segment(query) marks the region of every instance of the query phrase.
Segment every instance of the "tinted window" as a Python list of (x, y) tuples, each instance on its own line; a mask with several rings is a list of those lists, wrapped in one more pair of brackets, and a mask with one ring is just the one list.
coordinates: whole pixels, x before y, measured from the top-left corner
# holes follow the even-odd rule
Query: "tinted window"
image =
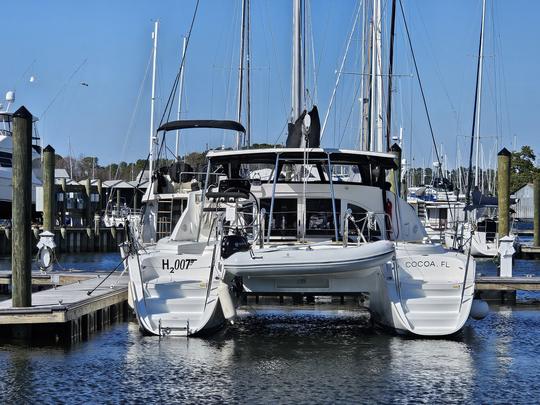
[[(297, 236), (297, 199), (276, 198), (274, 201), (274, 205), (272, 217), (272, 223), (271, 236)], [(265, 229), (268, 230), (268, 219), (270, 212), (271, 199), (260, 199), (261, 210), (263, 207), (266, 211), (265, 220)]]
[[(335, 236), (335, 228), (332, 203), (332, 199), (307, 199), (306, 204), (306, 235), (324, 235)], [(340, 219), (340, 200), (335, 200), (336, 216), (339, 225)]]

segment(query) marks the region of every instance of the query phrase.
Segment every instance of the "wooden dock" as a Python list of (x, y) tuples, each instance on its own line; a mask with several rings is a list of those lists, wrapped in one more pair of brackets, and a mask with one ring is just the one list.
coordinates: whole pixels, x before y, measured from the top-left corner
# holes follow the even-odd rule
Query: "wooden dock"
[[(0, 330), (4, 336), (19, 338), (34, 339), (66, 343), (72, 343), (87, 339), (91, 334), (116, 321), (127, 319), (128, 313), (127, 302), (128, 296), (127, 287), (129, 277), (116, 275), (110, 277), (89, 296), (88, 292), (94, 289), (104, 278), (105, 274), (90, 276), (84, 273), (74, 277), (86, 277), (86, 279), (77, 281), (32, 294), (32, 307), (13, 308), (11, 299), (0, 302)], [(70, 280), (68, 276), (64, 281)]]
[(483, 291), (483, 290), (496, 291), (516, 291), (520, 290), (535, 291), (540, 291), (540, 277), (504, 277), (482, 276), (476, 278), (476, 290)]
[[(107, 274), (101, 273), (74, 270), (76, 271), (68, 271), (45, 273), (38, 271), (32, 271), (32, 285), (37, 286), (57, 286), (64, 285), (95, 278), (105, 277)], [(0, 286), (11, 286), (12, 282), (12, 271), (1, 270), (0, 273)]]
[(520, 245), (520, 248), (518, 253), (518, 257), (520, 258), (533, 260), (538, 259), (540, 259), (540, 247), (536, 246), (526, 245)]

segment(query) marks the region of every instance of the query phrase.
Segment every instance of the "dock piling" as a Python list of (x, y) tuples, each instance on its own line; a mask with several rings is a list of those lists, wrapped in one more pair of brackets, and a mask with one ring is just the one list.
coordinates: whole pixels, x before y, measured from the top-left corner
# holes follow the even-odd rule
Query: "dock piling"
[(534, 234), (533, 245), (536, 247), (540, 247), (540, 175), (537, 175), (534, 180), (534, 192), (533, 190), (534, 196)]
[(47, 145), (43, 151), (43, 230), (46, 231), (54, 232), (55, 220), (55, 150), (51, 145)]
[(498, 216), (499, 220), (498, 225), (498, 232), (499, 238), (509, 235), (509, 223), (510, 189), (510, 175), (511, 153), (504, 147), (498, 154), (498, 169), (497, 173), (498, 179)]
[(23, 105), (13, 115), (13, 170), (12, 225), (13, 234), (12, 239), (12, 272), (13, 276), (12, 297), (12, 303), (14, 307), (31, 307), (32, 280), (31, 271), (31, 254), (32, 244), (31, 226), (32, 182), (32, 115)]

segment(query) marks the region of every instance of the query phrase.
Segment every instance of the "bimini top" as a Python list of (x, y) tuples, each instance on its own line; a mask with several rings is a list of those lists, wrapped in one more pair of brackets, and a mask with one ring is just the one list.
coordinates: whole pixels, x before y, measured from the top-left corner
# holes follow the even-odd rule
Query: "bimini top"
[(242, 163), (274, 164), (276, 160), (276, 155), (279, 155), (280, 161), (302, 163), (306, 157), (310, 163), (320, 162), (324, 164), (327, 160), (329, 155), (332, 164), (342, 164), (367, 165), (371, 164), (386, 169), (396, 169), (395, 156), (390, 153), (350, 150), (327, 148), (270, 148), (266, 149), (226, 150), (208, 151), (207, 156), (213, 163), (227, 163), (234, 160), (235, 162)]
[(157, 131), (170, 131), (183, 129), (200, 128), (209, 128), (222, 129), (236, 131), (245, 133), (245, 129), (242, 124), (238, 122), (230, 120), (178, 120), (174, 121), (168, 122), (159, 127)]

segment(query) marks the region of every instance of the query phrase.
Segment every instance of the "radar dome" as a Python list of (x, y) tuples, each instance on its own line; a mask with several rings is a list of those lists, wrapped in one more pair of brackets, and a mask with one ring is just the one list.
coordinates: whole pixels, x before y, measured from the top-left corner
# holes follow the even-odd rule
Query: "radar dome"
[(8, 91), (6, 94), (5, 98), (7, 102), (14, 102), (15, 100), (15, 92), (13, 91)]

